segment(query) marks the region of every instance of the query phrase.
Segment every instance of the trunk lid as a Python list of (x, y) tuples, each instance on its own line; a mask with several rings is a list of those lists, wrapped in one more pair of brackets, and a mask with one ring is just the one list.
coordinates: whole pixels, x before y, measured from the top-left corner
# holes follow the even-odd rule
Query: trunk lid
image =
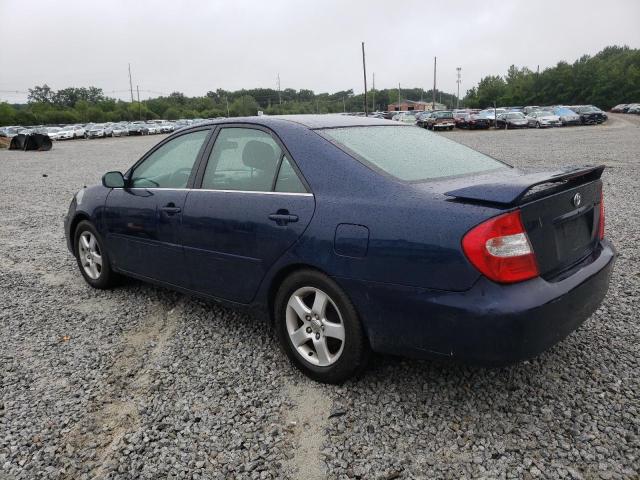
[(591, 254), (598, 245), (602, 183), (600, 179), (605, 166), (577, 167), (553, 171), (523, 171), (514, 169), (507, 172), (503, 171), (494, 176), (485, 175), (475, 178), (472, 185), (445, 192), (446, 196), (453, 197), (453, 201), (467, 203), (477, 203), (491, 205), (505, 209), (520, 207), (523, 223), (535, 254), (541, 276), (548, 280), (560, 277), (562, 273)]

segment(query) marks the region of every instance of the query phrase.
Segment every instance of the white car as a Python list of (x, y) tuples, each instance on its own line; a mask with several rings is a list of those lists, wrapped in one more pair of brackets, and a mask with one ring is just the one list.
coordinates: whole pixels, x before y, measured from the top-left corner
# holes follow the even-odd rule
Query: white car
[(75, 125), (72, 127), (74, 131), (74, 138), (86, 138), (86, 133), (85, 128), (81, 125)]
[(561, 126), (561, 121), (559, 116), (552, 113), (553, 112), (540, 110), (529, 113), (527, 117), (528, 124), (530, 127), (541, 128), (553, 127), (557, 127)]
[(397, 121), (402, 123), (415, 124), (417, 121), (415, 114), (412, 112), (400, 112), (392, 117), (392, 120)]
[(57, 139), (60, 140), (64, 140), (73, 139), (74, 137), (74, 131), (73, 127), (69, 126), (65, 126), (67, 127), (62, 127), (57, 133)]
[(170, 133), (174, 131), (174, 125), (170, 123), (164, 123), (160, 124), (161, 133)]
[(98, 138), (105, 137), (106, 135), (104, 126), (100, 125), (93, 125), (88, 129), (87, 134), (87, 138)]
[[(52, 140), (58, 140), (59, 138), (60, 133), (62, 129), (57, 127), (47, 127), (46, 132), (47, 136)], [(20, 133), (24, 133), (26, 132), (22, 132)]]
[(148, 134), (156, 134), (161, 133), (161, 131), (160, 127), (156, 124), (152, 123), (147, 123), (146, 126), (148, 130)]

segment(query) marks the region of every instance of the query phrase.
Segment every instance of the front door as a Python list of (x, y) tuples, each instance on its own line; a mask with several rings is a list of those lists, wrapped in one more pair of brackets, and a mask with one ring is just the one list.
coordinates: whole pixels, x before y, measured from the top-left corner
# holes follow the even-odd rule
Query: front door
[(192, 179), (192, 171), (211, 129), (203, 129), (186, 133), (161, 144), (133, 168), (126, 178), (126, 187), (113, 189), (108, 195), (105, 208), (105, 225), (111, 260), (118, 270), (179, 286), (187, 287), (188, 282), (183, 250), (180, 244), (180, 227), (189, 183)]
[(282, 148), (269, 132), (250, 128), (229, 126), (220, 130), (205, 168), (200, 189), (191, 190), (186, 200), (182, 223), (182, 238), (193, 290), (217, 297), (248, 304), (253, 298), (267, 270), (302, 234), (312, 217), (315, 206), (314, 197), (305, 186), (291, 159), (286, 156)]

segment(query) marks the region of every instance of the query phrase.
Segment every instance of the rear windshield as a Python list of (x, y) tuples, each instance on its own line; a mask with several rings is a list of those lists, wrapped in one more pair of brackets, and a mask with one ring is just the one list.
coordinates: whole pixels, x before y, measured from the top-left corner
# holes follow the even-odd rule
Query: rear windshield
[(361, 162), (401, 180), (413, 182), (422, 181), (445, 177), (483, 172), (500, 168), (508, 168), (505, 164), (472, 149), (434, 133), (418, 127), (388, 126), (372, 126), (368, 127), (349, 127), (320, 130), (324, 136), (341, 147)]

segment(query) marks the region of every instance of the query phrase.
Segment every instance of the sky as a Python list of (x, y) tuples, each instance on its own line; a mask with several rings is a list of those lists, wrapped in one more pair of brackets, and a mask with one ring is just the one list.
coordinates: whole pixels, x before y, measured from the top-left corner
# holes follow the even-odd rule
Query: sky
[(271, 0), (173, 0), (169, 1), (123, 0), (0, 0), (0, 101), (23, 102), (28, 88), (46, 83), (55, 90), (71, 86), (97, 86), (110, 97), (129, 98), (128, 62), (131, 66), (134, 90), (139, 84), (142, 99), (178, 91), (196, 97), (214, 89), (276, 88), (276, 76), (280, 75), (281, 88), (310, 89), (317, 93), (353, 89), (356, 94), (363, 91), (361, 42), (365, 42), (369, 89), (374, 72), (377, 89), (399, 86), (431, 88), (433, 83), (433, 59), (437, 55), (437, 85), (440, 90), (456, 93), (456, 67), (462, 67), (461, 95), (488, 74), (504, 74), (511, 64), (542, 70), (562, 60), (572, 62), (584, 54), (594, 54), (607, 45), (625, 45), (640, 49), (640, 0), (553, 0), (496, 0), (423, 1)]

